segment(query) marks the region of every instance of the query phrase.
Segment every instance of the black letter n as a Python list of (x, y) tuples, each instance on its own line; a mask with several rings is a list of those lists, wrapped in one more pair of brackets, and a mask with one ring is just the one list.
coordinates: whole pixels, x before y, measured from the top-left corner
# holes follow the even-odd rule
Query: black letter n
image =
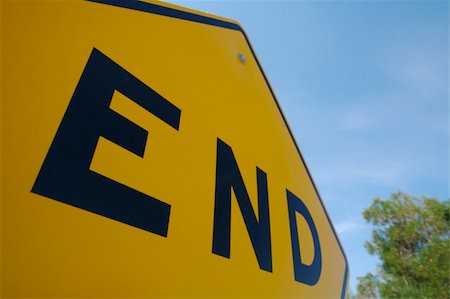
[(218, 138), (217, 143), (216, 187), (215, 194), (215, 203), (212, 252), (230, 259), (230, 241), (231, 219), (231, 189), (233, 189), (256, 255), (260, 268), (267, 271), (272, 272), (271, 240), (270, 229), (267, 184), (266, 174), (257, 167), (258, 200), (259, 216), (257, 219), (251, 205), (250, 199), (246, 189), (232, 149)]
[(135, 190), (90, 170), (90, 166), (99, 137), (102, 136), (139, 156), (143, 157), (147, 139), (148, 132), (109, 108), (115, 90), (120, 92), (178, 131), (181, 111), (149, 87), (99, 51), (94, 48), (85, 68), (37, 178), (31, 192), (48, 197), (163, 236), (167, 236), (170, 210), (170, 205)]

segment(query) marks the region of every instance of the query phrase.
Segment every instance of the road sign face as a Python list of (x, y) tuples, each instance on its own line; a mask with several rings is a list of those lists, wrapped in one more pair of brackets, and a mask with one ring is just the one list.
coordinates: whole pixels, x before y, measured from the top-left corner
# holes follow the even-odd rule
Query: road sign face
[(167, 4), (119, 0), (79, 1), (6, 1), (2, 2), (1, 116), (2, 153), (1, 176), (1, 295), (5, 297), (288, 297), (345, 297), (348, 271), (345, 256), (302, 157), (258, 61), (244, 32), (236, 22)]

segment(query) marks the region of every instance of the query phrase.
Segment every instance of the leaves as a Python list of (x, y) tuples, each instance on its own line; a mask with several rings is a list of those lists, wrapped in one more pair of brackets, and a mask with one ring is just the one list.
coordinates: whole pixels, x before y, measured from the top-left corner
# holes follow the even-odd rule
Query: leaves
[(395, 192), (387, 199), (374, 198), (370, 207), (363, 212), (364, 218), (374, 226), (371, 241), (365, 243), (366, 248), (370, 254), (379, 256), (382, 263), (376, 275), (369, 273), (365, 276), (358, 278), (358, 291), (361, 297), (374, 298), (379, 296), (385, 298), (450, 298), (449, 283), (450, 237), (449, 222), (450, 218), (449, 201), (440, 201), (434, 198), (418, 197), (399, 192)]

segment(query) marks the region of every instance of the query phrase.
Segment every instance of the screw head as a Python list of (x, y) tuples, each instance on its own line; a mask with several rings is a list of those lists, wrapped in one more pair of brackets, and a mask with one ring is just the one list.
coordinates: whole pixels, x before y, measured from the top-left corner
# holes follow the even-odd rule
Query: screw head
[(238, 58), (242, 64), (245, 64), (246, 62), (246, 58), (244, 54), (240, 53), (238, 53)]

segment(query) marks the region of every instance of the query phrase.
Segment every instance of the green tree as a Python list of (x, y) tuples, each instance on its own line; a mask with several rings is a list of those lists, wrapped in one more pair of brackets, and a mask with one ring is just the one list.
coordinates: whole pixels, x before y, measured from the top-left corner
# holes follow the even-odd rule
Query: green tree
[(374, 198), (370, 207), (363, 212), (364, 219), (373, 225), (372, 240), (364, 244), (370, 254), (379, 256), (381, 263), (376, 274), (369, 273), (365, 276), (358, 278), (358, 295), (367, 298), (450, 298), (449, 283), (450, 245), (449, 214), (449, 201), (440, 201), (434, 198), (412, 196), (398, 191), (386, 199)]

